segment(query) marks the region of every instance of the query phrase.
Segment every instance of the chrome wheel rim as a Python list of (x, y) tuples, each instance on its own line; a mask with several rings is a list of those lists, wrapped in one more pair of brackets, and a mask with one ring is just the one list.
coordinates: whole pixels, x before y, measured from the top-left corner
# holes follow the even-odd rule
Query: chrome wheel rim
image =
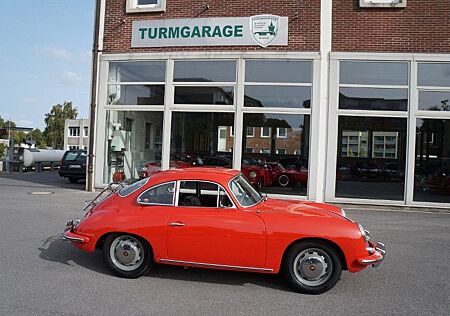
[(118, 268), (125, 271), (131, 271), (135, 270), (141, 266), (143, 262), (144, 258), (143, 246), (139, 240), (132, 236), (126, 235), (117, 237), (111, 244), (110, 249), (110, 257), (114, 265)]
[(284, 187), (285, 186), (287, 186), (289, 182), (289, 177), (286, 175), (281, 175), (278, 180), (280, 185)]
[(322, 285), (330, 278), (333, 270), (333, 265), (331, 259), (328, 254), (324, 251), (320, 249), (316, 248), (309, 248), (300, 252), (296, 257), (293, 263), (293, 270), (296, 277), (299, 282), (305, 285), (313, 287)]

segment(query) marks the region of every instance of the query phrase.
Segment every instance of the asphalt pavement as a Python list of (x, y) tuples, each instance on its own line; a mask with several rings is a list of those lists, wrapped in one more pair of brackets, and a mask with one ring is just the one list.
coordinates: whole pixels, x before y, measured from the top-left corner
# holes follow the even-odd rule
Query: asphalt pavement
[(134, 280), (123, 279), (112, 276), (104, 264), (101, 252), (91, 254), (82, 252), (60, 238), (66, 221), (83, 215), (82, 209), (85, 201), (92, 198), (94, 194), (83, 191), (84, 184), (69, 184), (67, 180), (58, 177), (56, 172), (47, 171), (40, 174), (31, 173), (7, 175), (0, 172), (0, 306), (0, 315), (353, 315), (450, 315), (450, 213), (440, 212), (406, 212), (367, 207), (362, 210), (355, 206), (348, 207), (347, 215), (363, 224), (372, 234), (372, 238), (385, 242), (388, 254), (382, 265), (376, 269), (370, 268), (355, 274), (343, 272), (341, 279), (333, 289), (321, 295), (312, 296), (294, 293), (279, 276), (200, 269), (184, 269), (179, 267), (157, 266), (145, 276)]

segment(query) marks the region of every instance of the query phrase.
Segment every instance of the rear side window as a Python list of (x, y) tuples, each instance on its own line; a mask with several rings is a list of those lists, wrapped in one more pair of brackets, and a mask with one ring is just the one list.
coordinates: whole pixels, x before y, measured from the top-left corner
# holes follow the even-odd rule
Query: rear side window
[(175, 187), (175, 182), (171, 182), (163, 184), (151, 188), (141, 194), (137, 199), (138, 203), (146, 205), (165, 205), (172, 206), (174, 205)]
[(141, 180), (127, 186), (119, 190), (119, 196), (124, 197), (134, 192), (146, 184), (149, 179), (150, 178), (145, 178)]

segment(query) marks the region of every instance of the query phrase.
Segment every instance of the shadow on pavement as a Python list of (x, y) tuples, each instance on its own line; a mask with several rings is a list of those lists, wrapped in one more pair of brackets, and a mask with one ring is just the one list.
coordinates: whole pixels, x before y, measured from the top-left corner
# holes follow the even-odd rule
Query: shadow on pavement
[[(287, 284), (280, 275), (274, 275), (254, 273), (204, 269), (200, 268), (190, 268), (186, 269), (182, 267), (157, 264), (154, 268), (147, 273), (145, 277), (172, 280), (230, 285), (239, 285), (252, 284), (257, 286), (275, 289), (283, 291), (291, 291)], [(71, 266), (78, 265), (89, 270), (114, 277), (104, 263), (102, 253), (98, 250), (93, 253), (88, 253), (78, 249), (62, 239), (62, 234), (48, 237), (38, 249), (40, 251), (39, 258), (48, 261), (60, 263), (64, 265)]]
[(48, 261), (60, 263), (69, 266), (78, 265), (93, 271), (104, 274), (110, 275), (110, 274), (106, 266), (104, 265), (102, 256), (99, 251), (92, 253), (82, 251), (71, 245), (71, 243), (63, 240), (62, 233), (60, 234), (48, 237), (38, 249), (40, 251), (39, 258)]
[[(0, 187), (6, 185), (9, 187), (52, 187), (69, 189), (80, 190), (85, 190), (85, 180), (79, 180), (78, 183), (73, 184), (69, 182), (67, 178), (60, 177), (57, 170), (52, 171), (46, 170), (40, 173), (31, 172), (17, 173), (18, 172), (12, 173), (0, 172)], [(14, 184), (10, 181), (6, 184), (1, 181), (3, 179), (15, 180)]]

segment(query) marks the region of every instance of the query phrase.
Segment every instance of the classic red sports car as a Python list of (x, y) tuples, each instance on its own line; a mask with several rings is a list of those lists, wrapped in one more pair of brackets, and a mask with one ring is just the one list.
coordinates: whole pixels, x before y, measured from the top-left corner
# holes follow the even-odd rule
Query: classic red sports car
[(96, 249), (102, 249), (107, 266), (119, 277), (135, 278), (144, 274), (156, 263), (205, 268), (249, 271), (273, 274), (283, 271), (294, 288), (299, 292), (315, 294), (327, 291), (337, 283), (343, 270), (357, 272), (370, 265), (378, 266), (383, 259), (385, 251), (383, 243), (375, 243), (361, 225), (347, 218), (342, 210), (335, 206), (304, 201), (273, 199), (260, 195), (241, 173), (235, 170), (198, 167), (163, 171), (127, 186), (120, 186), (100, 202), (92, 201), (83, 219), (68, 222), (64, 237), (82, 250), (92, 252)]

